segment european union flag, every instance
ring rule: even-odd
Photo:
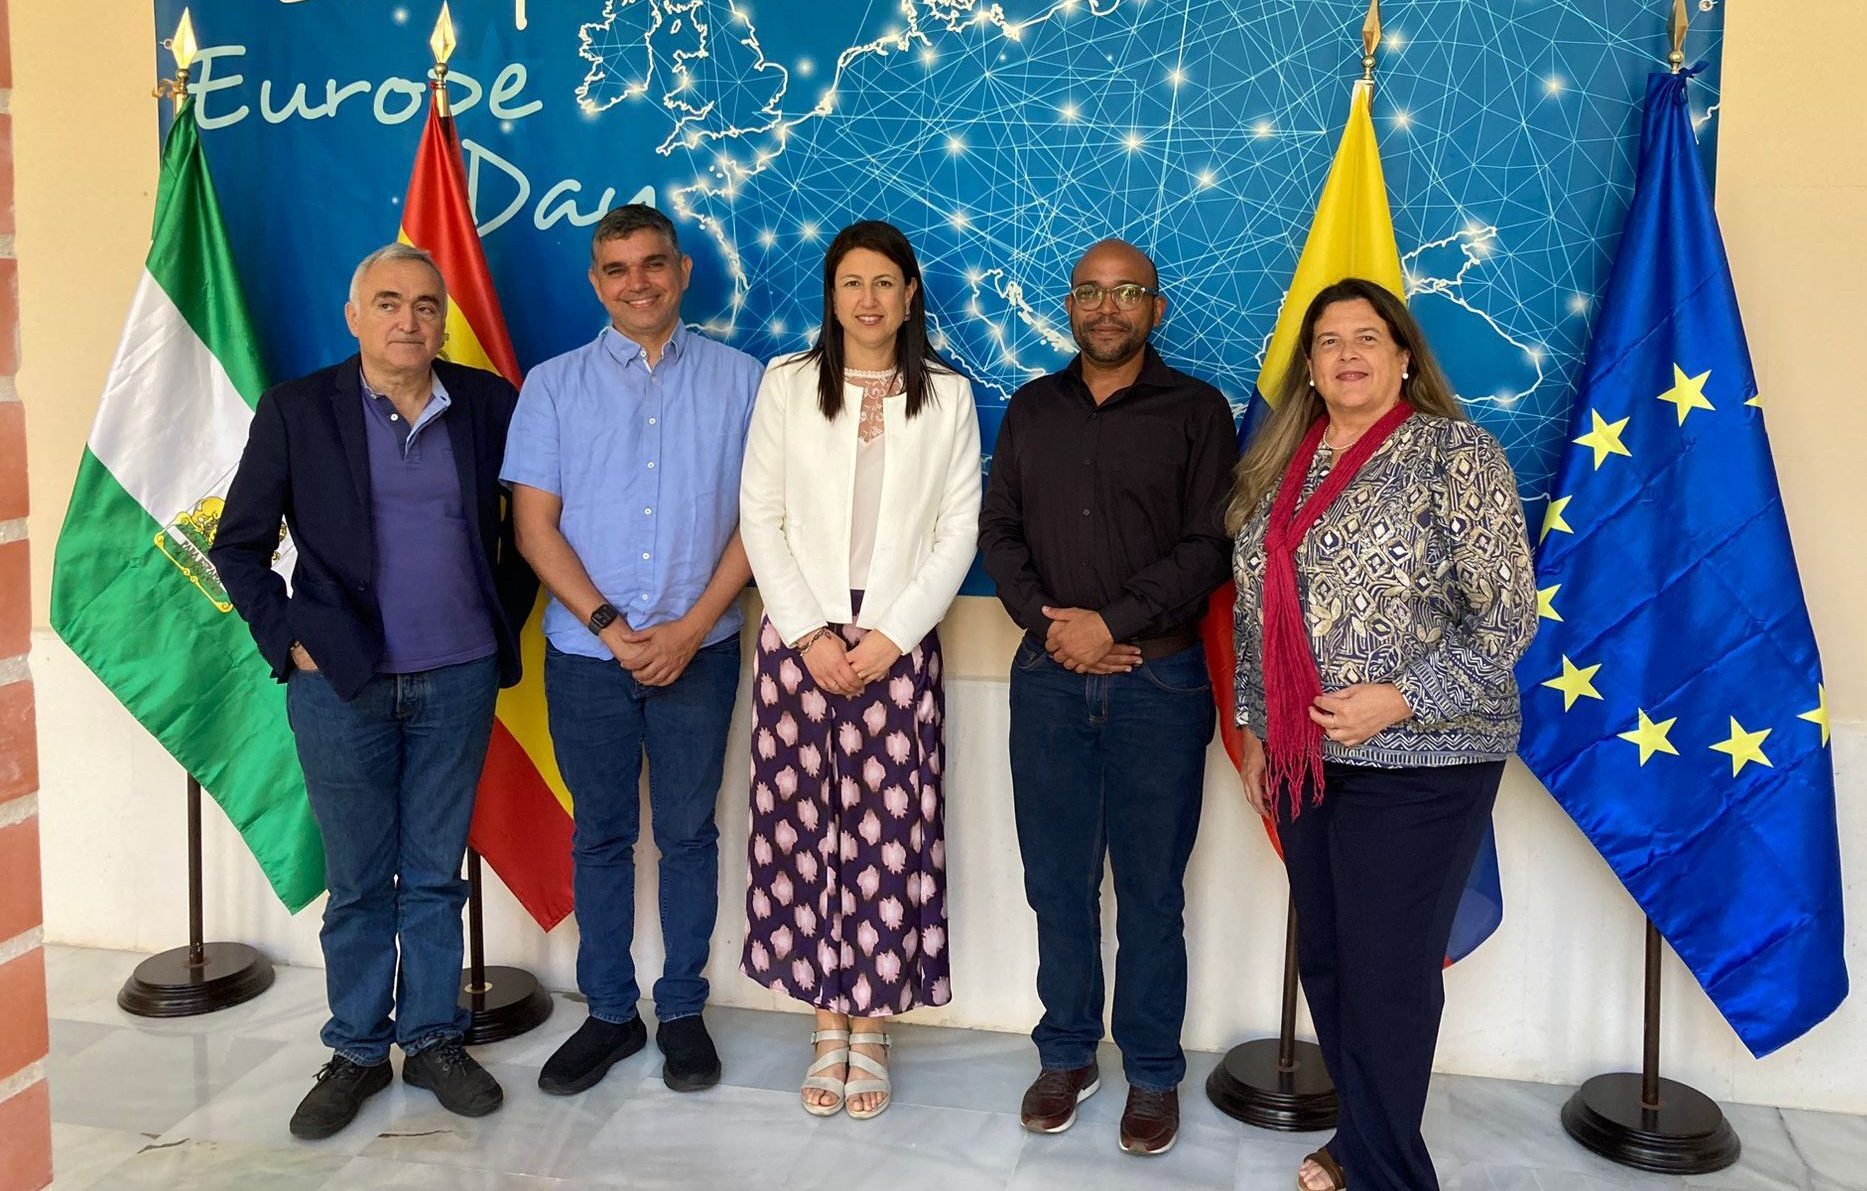
[[[1543,626],[1518,672],[1525,694],[1524,759],[1585,832],[1752,1052],[1760,1058],[1811,1029],[1845,998],[1842,899],[1826,698],[1730,274],[1687,110],[1687,75],[1656,74],[1649,81],[1635,194],[1579,389],[1569,447],[1542,520],[1537,571]]]

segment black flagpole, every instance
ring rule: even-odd
[[[469,887],[468,912],[468,966],[462,973],[459,1004],[472,1015],[465,1041],[473,1046],[490,1043],[521,1035],[550,1018],[554,1002],[533,975],[522,969],[505,966],[487,967],[484,959],[482,869],[480,853],[469,847],[466,858]]]
[[[187,825],[189,937],[188,946],[165,951],[142,961],[118,993],[117,1002],[124,1011],[143,1017],[176,1017],[198,1015],[241,1004],[266,990],[275,980],[271,964],[253,948],[242,943],[204,942],[201,786],[191,774],[187,780]]]
[[[1272,1130],[1298,1132],[1331,1129],[1337,1122],[1338,1100],[1318,1046],[1295,1038],[1298,977],[1296,962],[1296,914],[1292,903],[1287,912],[1280,1029],[1278,1038],[1253,1040],[1232,1047],[1206,1081],[1206,1096],[1224,1113],[1248,1124]]]
[[[1616,1163],[1645,1171],[1680,1174],[1709,1173],[1727,1168],[1738,1160],[1742,1144],[1717,1104],[1698,1090],[1659,1075],[1661,996],[1661,934],[1649,918],[1646,923],[1643,1057],[1642,1072],[1598,1075],[1585,1082],[1565,1105],[1560,1116],[1566,1132],[1584,1147]]]

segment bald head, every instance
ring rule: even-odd
[[[1133,245],[1118,238],[1107,238],[1091,246],[1079,260],[1072,271],[1072,286],[1104,277],[1114,277],[1153,288],[1158,288],[1158,272],[1150,258]]]

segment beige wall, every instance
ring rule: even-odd
[[[1833,718],[1851,721],[1867,720],[1867,622],[1860,617],[1867,585],[1867,520],[1862,517],[1862,497],[1867,494],[1867,419],[1860,411],[1867,394],[1853,362],[1867,336],[1867,172],[1867,137],[1862,137],[1856,89],[1810,52],[1824,30],[1837,41],[1860,25],[1860,0],[1802,0],[1791,21],[1772,3],[1735,4],[1727,14],[1718,202],[1810,609],[1820,644]]]
[[[1803,0],[1794,22],[1771,18],[1767,4],[1732,4],[1727,15],[1719,201],[1765,398],[1805,584],[1825,658],[1831,704],[1837,719],[1867,719],[1867,623],[1853,613],[1867,579],[1867,523],[1857,508],[1867,470],[1867,420],[1854,411],[1862,397],[1853,358],[1867,309],[1854,278],[1867,272],[1867,139],[1859,135],[1858,110],[1834,69],[1810,62],[1810,31],[1847,28],[1857,16],[1855,0]],[[126,19],[98,22],[91,5],[43,3],[17,6],[13,14],[23,366],[18,382],[28,410],[33,510],[35,624],[45,624],[51,553],[76,466],[145,246],[155,175],[150,5],[132,1],[114,6]],[[1001,673],[1014,638],[1009,623],[990,601],[963,601],[946,635],[956,675]]]
[[[46,625],[53,543],[63,520],[76,469],[147,247],[157,171],[152,4],[120,0],[107,6],[43,2],[14,5],[16,201],[20,266],[22,367],[17,381],[28,417],[34,625]]]

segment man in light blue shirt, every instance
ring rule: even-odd
[[[720,1062],[701,1016],[709,988],[703,974],[717,908],[718,835],[714,812],[739,676],[739,594],[751,575],[737,532],[739,476],[750,417],[763,369],[752,357],[685,328],[679,307],[693,270],[670,220],[651,207],[633,203],[610,211],[595,228],[589,279],[611,320],[593,341],[532,368],[513,417],[501,478],[512,487],[519,548],[552,595],[544,618],[546,700],[555,756],[573,800],[576,915],[580,932],[577,976],[590,1016],[544,1065],[538,1086],[553,1095],[582,1092],[646,1042],[632,955],[640,773],[646,752],[666,960],[653,992],[666,1084],[679,1092],[716,1084]]]

